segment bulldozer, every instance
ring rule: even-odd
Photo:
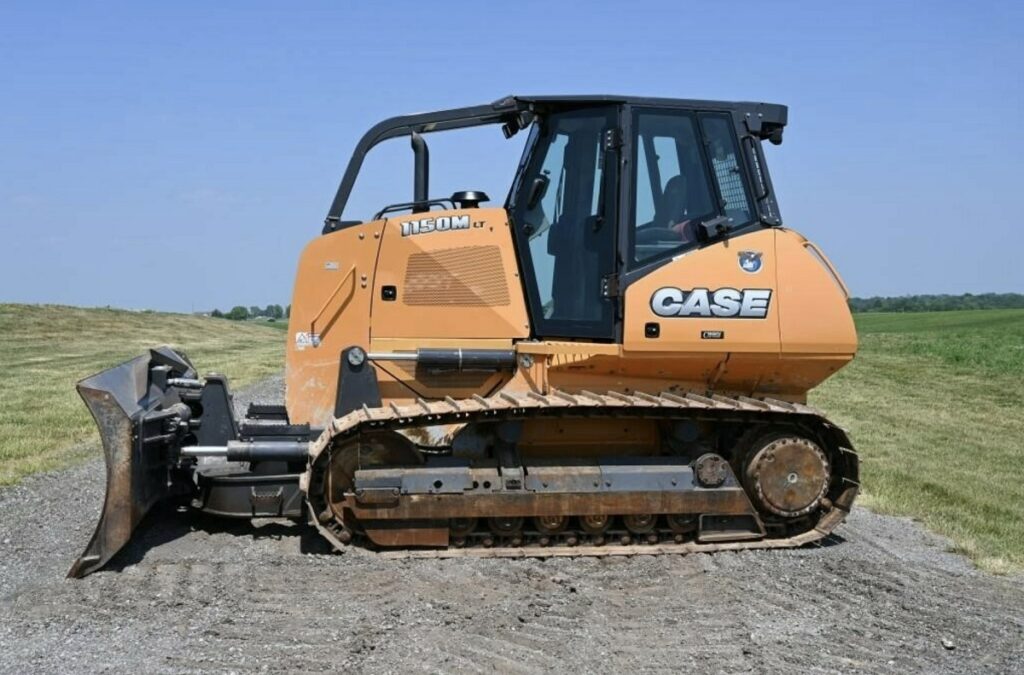
[[[77,385],[100,430],[107,471],[106,499],[94,536],[68,574],[78,578],[102,568],[126,543],[152,506],[170,499],[200,512],[231,518],[291,518],[305,523],[339,551],[356,548],[386,557],[484,557],[633,555],[801,546],[827,537],[849,512],[859,488],[858,457],[845,431],[807,403],[807,392],[852,360],[858,344],[845,284],[818,246],[783,224],[765,157],[764,141],[781,145],[789,109],[779,104],[597,95],[593,96],[510,96],[489,104],[395,117],[375,125],[358,141],[320,232],[301,252],[288,322],[284,402],[254,403],[237,413],[226,376],[200,373],[185,354],[166,346],[83,380]],[[445,198],[430,193],[428,135],[490,125],[526,143],[502,207],[471,185]],[[384,205],[368,220],[345,219],[346,205],[368,152],[383,141],[407,136],[412,150],[412,200]]]

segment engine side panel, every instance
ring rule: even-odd
[[[452,347],[464,346],[458,340],[477,339],[510,339],[528,336],[530,327],[507,214],[503,209],[469,209],[402,215],[390,219],[384,228],[377,273],[374,279],[371,335],[373,339],[413,338],[418,339],[453,339]]]
[[[333,418],[337,390],[340,356],[344,349],[353,345],[368,346],[372,282],[384,221],[377,221],[343,229],[312,240],[302,252],[294,286],[286,350],[286,403],[290,419],[293,423],[323,426]]]
[[[503,209],[486,208],[408,214],[392,217],[385,226],[373,286],[370,334],[370,352],[414,351],[418,348],[512,349],[514,339],[529,335],[529,322],[507,215]],[[510,375],[504,372],[431,370],[410,362],[376,362],[381,396],[385,399],[465,397],[492,392]]]

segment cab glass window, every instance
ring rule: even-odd
[[[634,262],[644,262],[697,245],[697,228],[700,223],[722,215],[731,219],[727,226],[733,229],[751,222],[747,188],[738,161],[729,115],[708,114],[699,116],[687,111],[639,110],[634,113],[634,217],[632,237],[632,254]]]
[[[609,107],[551,114],[543,120],[530,155],[513,192],[510,209],[521,251],[525,253],[522,263],[526,279],[534,327],[538,334],[604,336],[611,320],[611,307],[602,294],[602,282],[612,270],[615,229],[601,216],[615,207],[606,193],[602,141],[606,131],[615,126],[615,111]]]
[[[730,219],[729,227],[734,228],[750,223],[752,212],[748,193],[741,169],[738,162],[738,154],[730,118],[725,115],[702,115],[700,119],[704,133],[708,155],[713,169],[713,173],[723,204],[724,215]]]

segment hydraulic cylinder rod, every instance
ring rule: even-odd
[[[372,352],[367,355],[371,361],[410,361],[429,369],[466,371],[473,370],[493,370],[514,369],[516,362],[515,350],[481,349],[434,349],[418,349],[414,352]]]
[[[304,441],[229,441],[225,446],[186,446],[181,449],[181,455],[187,457],[222,457],[230,461],[304,461],[308,455],[309,443]]]

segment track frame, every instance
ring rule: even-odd
[[[859,490],[859,460],[844,430],[828,421],[821,412],[809,406],[770,398],[730,397],[689,392],[568,392],[552,388],[546,393],[516,394],[504,391],[490,397],[475,396],[469,399],[433,401],[418,399],[411,405],[366,406],[334,420],[311,446],[308,469],[301,480],[312,522],[336,549],[344,551],[360,538],[333,509],[327,494],[331,449],[358,439],[361,434],[423,426],[560,417],[597,417],[678,419],[696,416],[751,425],[784,423],[805,428],[820,441],[832,460],[834,473],[826,497],[814,523],[798,532],[790,532],[784,527],[769,527],[765,537],[740,541],[692,541],[660,542],[644,545],[573,546],[562,541],[543,546],[519,545],[521,541],[496,538],[481,547],[394,551],[386,550],[380,554],[387,557],[492,557],[620,555],[795,547],[825,538],[846,517]],[[443,546],[436,530],[429,535],[430,524],[444,521],[427,521],[422,546]],[[398,527],[400,520],[392,520],[388,528]]]

